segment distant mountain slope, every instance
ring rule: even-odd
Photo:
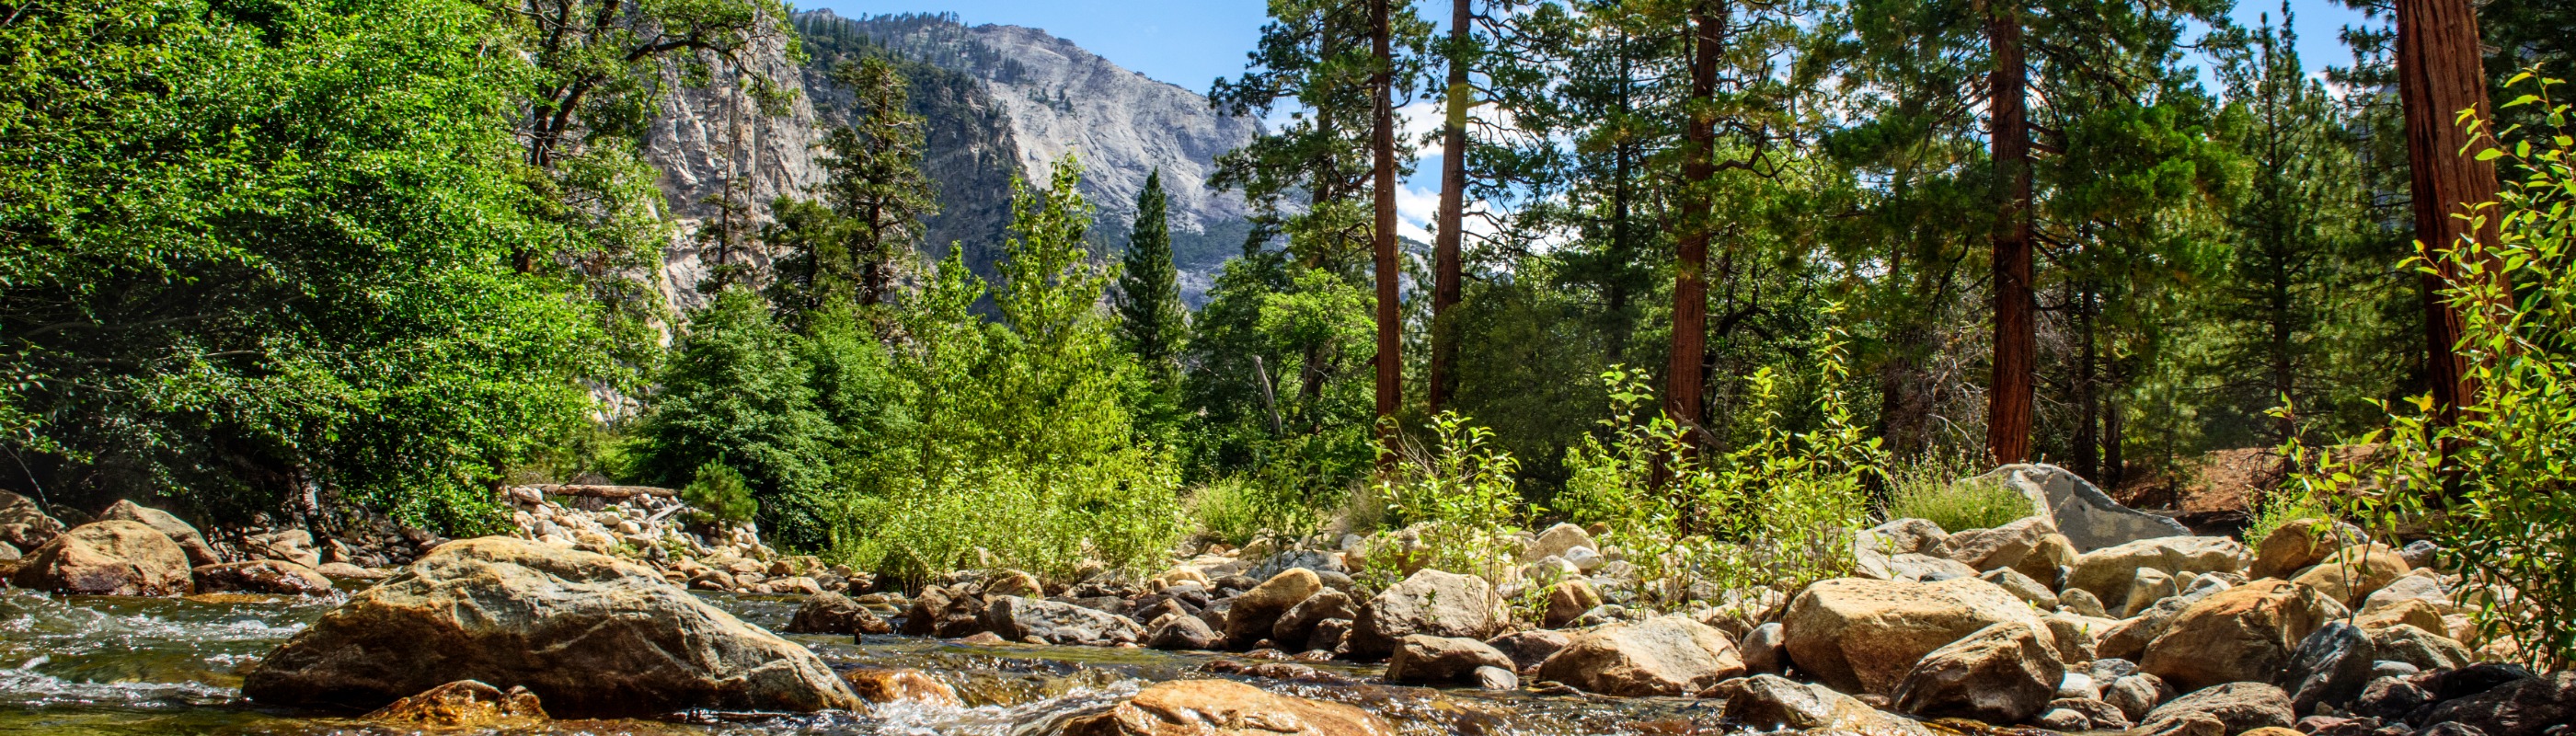
[[[1086,168],[1085,192],[1101,212],[1092,239],[1106,251],[1123,245],[1135,198],[1147,174],[1159,168],[1170,193],[1176,256],[1183,271],[1185,298],[1197,304],[1225,259],[1238,253],[1249,228],[1241,198],[1205,187],[1216,157],[1259,136],[1258,122],[1216,114],[1195,92],[1144,77],[1043,31],[1013,26],[964,26],[948,15],[901,15],[851,19],[819,11],[798,14],[795,24],[809,58],[800,66],[788,60],[782,45],[755,52],[753,64],[797,95],[780,115],[761,115],[736,80],[720,74],[712,85],[671,95],[645,144],[645,155],[663,171],[662,188],[685,227],[716,212],[703,202],[734,178],[748,179],[751,197],[765,217],[766,204],[779,195],[801,196],[822,178],[815,147],[829,127],[846,123],[852,96],[829,81],[828,70],[841,61],[873,55],[895,57],[910,81],[913,108],[929,122],[924,169],[937,185],[943,212],[929,221],[928,247],[943,250],[951,242],[963,243],[971,266],[989,276],[1007,230],[1011,180],[1044,181],[1058,157],[1074,151]],[[665,254],[666,294],[680,306],[698,303],[692,285],[706,272],[695,244],[684,239]]]

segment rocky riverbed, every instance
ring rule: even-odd
[[[427,553],[397,569],[246,555],[214,544],[172,516],[126,503],[73,527],[0,497],[0,538],[30,544],[0,605],[0,726],[61,732],[306,733],[445,727],[473,732],[1192,733],[1628,733],[1771,732],[1918,734],[2034,729],[2071,733],[2565,736],[2576,717],[2576,673],[2538,674],[2498,663],[2516,644],[2479,638],[2464,614],[2456,577],[2433,567],[2429,548],[2390,549],[2323,523],[2293,524],[2251,548],[2127,510],[2052,467],[1999,470],[2044,512],[1998,528],[1948,531],[1920,519],[1896,519],[1855,535],[1856,573],[1791,590],[1713,591],[1725,604],[1647,611],[1634,564],[1592,530],[1562,524],[1521,539],[1519,567],[1490,579],[1414,567],[1403,537],[1266,539],[1240,549],[1213,547],[1149,576],[1105,571],[1053,582],[1014,570],[959,571],[911,592],[764,547],[750,528],[684,530],[675,501],[645,492],[605,498],[515,490],[519,535],[423,543]]]

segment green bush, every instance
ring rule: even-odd
[[[758,513],[759,505],[742,475],[720,461],[711,461],[699,467],[692,482],[680,490],[681,499],[716,521],[733,524],[749,521]]]
[[[1908,461],[1891,463],[1886,473],[1889,492],[1884,518],[1923,518],[1951,532],[1998,527],[2032,515],[2036,510],[2028,498],[2005,484],[1970,479],[1976,465],[1959,456],[1931,454]]]
[[[2242,536],[2244,542],[2248,547],[2257,548],[2273,533],[2290,522],[2302,519],[2325,519],[2331,516],[2330,510],[2297,488],[2285,486],[2267,493],[2260,503],[2256,505]]]
[[[1266,530],[1302,537],[1320,527],[1319,516],[1300,493],[1271,484],[1230,475],[1203,485],[1189,499],[1190,515],[1195,532],[1205,537],[1237,546],[1247,543]]]
[[[1455,573],[1474,574],[1500,582],[1518,559],[1518,537],[1527,516],[1516,486],[1517,461],[1509,453],[1490,447],[1492,432],[1455,413],[1445,412],[1431,418],[1432,443],[1427,447],[1407,442],[1393,464],[1377,480],[1371,493],[1385,501],[1388,526],[1419,529],[1419,541],[1427,552],[1426,566]]]

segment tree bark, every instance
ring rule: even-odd
[[[1993,240],[1992,283],[1995,301],[1992,374],[1988,423],[1988,446],[1992,461],[2006,465],[2029,459],[2036,354],[2030,209],[2032,196],[2026,99],[2026,68],[2021,43],[2021,27],[2011,8],[1989,7],[1986,28],[1993,60],[1988,103],[1992,112],[1992,156],[2002,190]]]
[[[2497,242],[2497,221],[2492,211],[2478,227],[2453,215],[2495,200],[2500,186],[2493,165],[2462,153],[2469,140],[2456,118],[2462,110],[2476,109],[2480,119],[2489,118],[2488,101],[2475,16],[2469,0],[2399,0],[2394,4],[2397,24],[2396,60],[2411,170],[2412,206],[2419,245],[2437,271],[2424,275],[2423,296],[2427,328],[2427,377],[2435,404],[2435,421],[2445,426],[2457,423],[2460,407],[2474,400],[2476,388],[2469,376],[2467,360],[2456,348],[2463,332],[2463,316],[2442,298],[2448,284],[2466,276],[2445,256],[2467,238],[2491,245]]]
[[[1459,347],[1450,309],[1460,301],[1462,272],[1461,253],[1464,192],[1466,182],[1466,119],[1474,102],[1468,76],[1467,56],[1471,42],[1471,0],[1453,0],[1450,39],[1451,48],[1447,80],[1446,118],[1442,147],[1442,189],[1434,242],[1434,286],[1432,304],[1432,352],[1429,363],[1426,392],[1428,412],[1436,414],[1446,405],[1454,379],[1451,372]]]
[[[1714,178],[1715,125],[1713,103],[1726,9],[1716,2],[1695,5],[1689,14],[1695,27],[1689,68],[1690,88],[1682,166],[1681,225],[1677,240],[1676,275],[1666,403],[1667,413],[1693,437],[1693,447],[1705,440],[1701,433],[1706,327],[1707,289],[1705,274],[1713,216],[1709,182]]]
[[[1374,98],[1373,124],[1374,190],[1374,266],[1376,286],[1377,337],[1375,411],[1384,451],[1380,455],[1380,465],[1390,464],[1394,459],[1400,436],[1394,421],[1401,402],[1402,345],[1399,302],[1401,270],[1397,254],[1396,163],[1392,100],[1393,76],[1389,0],[1371,0],[1372,52],[1377,68],[1372,82]]]

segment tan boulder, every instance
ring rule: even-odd
[[[1539,668],[1540,678],[1559,681],[1586,691],[1615,696],[1685,696],[1695,694],[1721,681],[1746,674],[1747,668],[1732,641],[1721,631],[1681,616],[1664,616],[1641,622],[1612,624],[1577,634],[1571,644],[1547,659]]]
[[[2147,646],[2139,668],[2187,692],[2230,682],[2269,682],[2291,665],[2292,654],[2309,633],[2341,613],[2340,607],[2310,587],[2271,578],[2213,594],[2185,608]]]
[[[179,596],[193,593],[193,575],[184,551],[166,535],[140,522],[111,520],[82,525],[57,535],[24,556],[11,580],[18,587],[75,595],[140,596]]]
[[[2396,550],[2375,543],[2364,546],[2348,547],[2329,555],[2322,561],[2298,574],[2292,581],[2309,586],[2349,607],[2358,607],[2367,596],[2405,576],[2411,569]]]
[[[2077,557],[2067,578],[2065,587],[2085,590],[2100,600],[2108,610],[2119,611],[2128,610],[2128,593],[2141,568],[2151,568],[2171,575],[2182,572],[2236,572],[2243,569],[2249,556],[2242,544],[2232,539],[2220,537],[2176,536],[2138,540],[2085,553]]]
[[[1041,736],[1385,736],[1396,732],[1390,724],[1356,707],[1271,693],[1242,683],[1225,680],[1188,680],[1161,683],[1147,687],[1128,699],[1105,708],[1076,710],[1017,732]]]
[[[1783,616],[1785,647],[1797,669],[1840,691],[1887,695],[1922,656],[1995,623],[2037,621],[2028,605],[1993,583],[1971,577],[1925,584],[1848,578],[1828,580],[1811,585],[1792,600]]]
[[[2353,621],[2356,626],[2365,631],[2375,631],[2400,625],[2412,625],[2427,631],[2448,631],[2443,611],[2437,604],[2419,599],[2403,599],[2359,614]]]
[[[365,721],[386,725],[436,729],[488,729],[535,726],[548,718],[538,697],[523,687],[515,687],[506,693],[488,684],[471,679],[444,684],[418,694],[400,699],[363,717]]]
[[[903,668],[863,667],[841,673],[842,678],[860,699],[873,703],[915,702],[948,707],[963,707],[963,702],[954,689],[918,669]]]
[[[1930,718],[1955,717],[2007,725],[2022,722],[2045,711],[2066,674],[2050,630],[2032,623],[2016,621],[1991,625],[1924,656],[1903,678],[1892,697],[1897,710]]]
[[[253,560],[241,562],[205,565],[193,569],[196,591],[204,593],[230,592],[316,596],[334,593],[335,587],[329,578],[318,571],[290,562],[275,560]]]
[[[47,514],[43,508],[33,500],[17,494],[0,491],[0,543],[6,543],[25,551],[30,551],[41,546],[66,530],[65,524]]]
[[[1424,568],[1375,596],[1359,611],[1345,643],[1355,657],[1374,657],[1390,654],[1396,642],[1406,635],[1415,634],[1483,640],[1499,634],[1502,623],[1492,586],[1481,578]]]
[[[2264,537],[2258,549],[2256,558],[2248,574],[2254,578],[2290,578],[2299,571],[2322,561],[2337,550],[2360,539],[2358,530],[2344,524],[2333,524],[2319,519],[2298,519],[2283,524]]]
[[[2005,568],[2017,569],[2024,559],[2040,549],[2046,538],[2058,532],[2050,522],[2044,517],[2032,516],[1989,529],[1959,531],[1950,535],[1931,550],[1930,554],[1958,561],[1980,572]]]
[[[997,598],[1007,596],[1016,596],[1037,598],[1045,596],[1043,585],[1033,574],[1017,570],[1004,570],[985,581],[978,595],[988,598]]]
[[[192,566],[220,564],[222,560],[207,543],[202,534],[195,527],[164,511],[138,505],[130,500],[121,500],[100,514],[98,520],[126,520],[145,524],[165,534],[185,552]]]
[[[1226,613],[1225,634],[1230,643],[1237,647],[1249,647],[1258,641],[1269,638],[1280,617],[1295,606],[1324,588],[1320,577],[1312,570],[1304,568],[1290,568],[1277,574],[1235,598]]]
[[[1551,587],[1542,627],[1550,629],[1562,628],[1604,602],[1602,597],[1588,581],[1580,578],[1573,578],[1556,583]]]

